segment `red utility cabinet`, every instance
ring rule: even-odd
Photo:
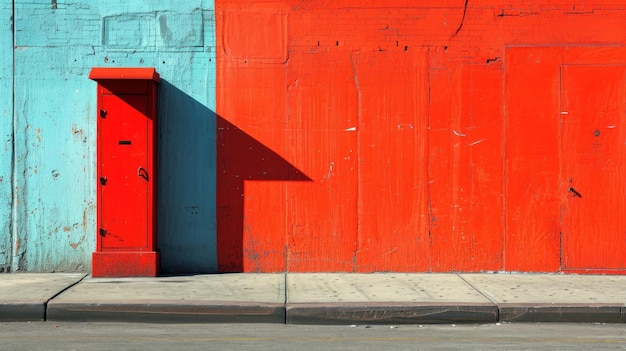
[[[92,277],[156,276],[159,272],[160,258],[156,246],[156,170],[155,164],[156,94],[159,76],[154,68],[92,68],[89,78],[98,82],[97,91],[97,206],[96,250],[92,257]]]

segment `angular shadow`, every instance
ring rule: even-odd
[[[309,177],[276,153],[218,114],[217,119],[217,224],[218,264],[220,272],[244,272],[244,245],[243,239],[244,227],[244,182],[249,180],[262,181],[312,181]],[[266,216],[273,216],[271,212]]]
[[[166,80],[162,79],[159,89],[157,135],[157,246],[160,251],[162,273],[172,275],[197,273],[244,272],[244,181],[249,180],[274,181],[308,181],[312,180],[279,155],[213,111]]]
[[[157,133],[157,246],[161,254],[162,273],[167,274],[194,273],[211,273],[217,271],[215,211],[216,163],[215,112],[162,78],[158,94]]]

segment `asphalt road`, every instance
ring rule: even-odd
[[[524,324],[452,325],[346,326],[320,326],[265,324],[142,324],[120,323],[67,323],[34,322],[30,323],[0,323],[0,351],[15,350],[193,350],[363,350],[588,350],[626,350],[626,324]]]

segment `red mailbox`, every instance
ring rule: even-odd
[[[156,218],[155,214],[156,194],[155,140],[156,120],[156,94],[159,76],[154,68],[92,68],[89,78],[98,82],[97,91],[97,236],[96,249],[92,257],[92,277],[154,276],[158,275],[160,262],[159,253],[156,249]]]

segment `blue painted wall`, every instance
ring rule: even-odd
[[[159,92],[158,171],[158,242],[164,272],[211,272],[217,269],[215,234],[215,52],[214,8],[212,1],[113,1],[14,0],[15,33],[7,23],[12,8],[0,8],[2,27],[0,34],[0,105],[2,146],[5,150],[0,161],[0,179],[7,178],[13,168],[14,189],[11,202],[11,188],[4,179],[0,184],[0,267],[10,267],[12,271],[91,271],[91,255],[95,246],[95,207],[96,83],[87,78],[91,67],[155,67],[163,79]],[[14,50],[5,45],[15,34]],[[11,77],[14,70],[15,85],[12,90]],[[14,141],[14,155],[10,153],[12,137]],[[15,67],[10,66],[14,55]]]
[[[11,269],[11,219],[11,181],[13,152],[12,151],[12,132],[13,128],[12,107],[13,50],[12,39],[12,5],[3,1],[0,5],[0,148],[1,152],[0,163],[0,273]]]

